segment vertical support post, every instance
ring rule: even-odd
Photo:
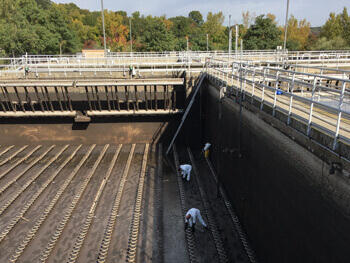
[[[220,181],[221,176],[220,172],[221,150],[221,145],[220,147],[221,141],[221,134],[222,110],[222,102],[223,98],[220,98],[219,101],[219,119],[218,136],[218,146],[217,171],[217,197],[221,196],[220,195],[220,190],[219,192],[220,187],[221,179]]]
[[[286,15],[285,30],[284,42],[283,53],[285,57],[286,49],[286,43],[287,37],[288,21],[288,14],[289,4],[289,0],[287,0],[287,4]]]
[[[111,96],[111,100],[112,110],[115,111],[116,110],[115,101],[115,97],[113,91],[113,86],[110,86]],[[109,90],[108,91],[109,93]]]
[[[109,86],[105,86],[105,90],[106,96],[107,101],[108,111],[111,111],[111,109],[109,96],[108,92],[109,94],[108,87]]]
[[[137,112],[139,109],[139,103],[137,93],[137,87],[135,84],[134,89],[134,95],[136,107]]]
[[[314,77],[312,92],[312,94],[311,101],[312,101],[310,105],[310,109],[308,122],[307,133],[307,134],[305,135],[310,136],[311,129],[312,117],[314,102],[313,104],[314,98],[314,97],[317,81],[317,77]]]
[[[231,52],[232,46],[231,47],[232,43],[232,36],[231,21],[231,15],[229,15],[229,49],[228,62],[230,63],[231,56]]]
[[[345,81],[343,81],[342,86],[342,88],[339,101],[338,112],[338,116],[337,121],[336,128],[334,136],[333,149],[333,151],[336,151],[338,143],[338,139],[340,126],[341,118],[341,111],[343,103],[344,96],[345,92]]]
[[[144,93],[145,107],[146,112],[148,109],[148,105],[147,90],[147,85],[144,85]]]
[[[263,79],[262,89],[261,102],[260,108],[261,110],[263,109],[264,101],[265,90],[266,76],[266,69],[264,66]]]
[[[132,35],[131,20],[131,16],[129,19],[130,33],[130,54],[132,58]]]
[[[35,112],[35,110],[32,103],[29,93],[26,86],[25,88],[24,86],[24,88],[26,95],[26,99],[30,106],[32,110],[32,112]]]
[[[43,96],[43,100],[44,108],[46,108],[47,111],[49,108],[47,103],[46,98],[44,91],[44,87],[40,87],[42,96]]]
[[[12,111],[16,112],[16,109],[14,105],[10,96],[6,87],[3,87],[3,88],[5,92],[6,97],[10,106],[11,106]]]
[[[276,75],[274,96],[273,108],[273,112],[272,116],[275,117],[276,111],[276,109],[277,95],[279,80],[279,75],[280,73],[277,69]]]
[[[256,69],[254,66],[252,81],[252,88],[251,101],[252,106],[254,102],[255,84],[255,81]]]
[[[157,112],[158,107],[157,103],[158,105],[157,98],[157,87],[155,84],[154,89],[154,93],[155,105],[155,109]]]
[[[15,92],[19,103],[21,106],[23,112],[25,112],[25,110],[22,100],[21,100],[18,92],[17,87],[14,87]]]
[[[73,111],[72,103],[70,99],[67,87],[64,87],[65,92],[65,96],[66,96],[69,108],[70,111]]]
[[[42,111],[44,111],[44,108],[41,100],[36,86],[34,86],[34,89],[38,100]]]
[[[106,43],[105,30],[105,26],[104,11],[103,4],[103,0],[101,0],[102,17],[103,30],[104,42],[104,44],[105,58],[107,54],[106,51],[107,53],[106,47]]]
[[[176,108],[176,86],[173,86],[173,93],[172,91],[173,95],[172,93],[173,100],[172,105],[173,103],[172,107],[174,111]]]
[[[125,100],[127,111],[129,111],[129,95],[128,86],[125,86]]]
[[[120,104],[119,99],[118,86],[113,87],[115,88],[115,96],[117,104],[117,110],[120,111]]]
[[[92,106],[89,94],[88,88],[86,85],[85,88],[86,93],[89,106],[90,111],[92,111]],[[56,93],[57,93],[57,90],[55,87]],[[57,96],[58,98],[59,96],[59,94],[57,94]],[[60,105],[62,109],[62,107],[60,102]],[[61,111],[63,110],[61,109]]]
[[[246,88],[246,84],[247,78],[246,73],[247,75],[247,68],[245,68],[244,73],[244,78],[243,76],[244,81],[243,92],[243,100],[245,100]]]
[[[235,27],[236,31],[235,38],[236,36],[235,41],[235,58],[237,61],[238,47],[238,42],[239,32],[239,28],[237,24],[236,25]]]
[[[208,34],[206,34],[207,46],[207,53],[209,51],[208,46]]]
[[[290,91],[290,95],[289,110],[288,114],[287,125],[290,125],[292,111],[293,95],[294,89],[295,73],[293,73],[292,80],[291,88]]]
[[[54,112],[54,110],[52,102],[50,98],[49,91],[48,93],[48,88],[46,87],[44,87],[46,94],[47,98],[49,102],[50,107],[52,112]]]

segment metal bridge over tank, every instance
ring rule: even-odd
[[[144,79],[126,80],[101,80],[55,81],[46,80],[36,81],[12,81],[0,82],[0,117],[75,117],[77,121],[86,121],[93,116],[148,115],[155,115],[174,114],[182,112],[178,107],[177,100],[178,92],[184,84],[184,79],[179,78],[177,79],[156,79],[148,80]]]

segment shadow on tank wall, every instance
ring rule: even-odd
[[[72,118],[40,118],[32,119],[26,118],[6,119],[2,119],[0,123],[0,131],[2,135],[0,138],[0,145],[21,145],[25,144],[32,145],[43,144],[41,145],[86,144],[100,144],[139,143],[149,143],[166,142],[170,140],[179,121],[182,115],[171,115],[167,116],[146,116],[116,117],[102,118],[104,117],[92,118],[91,123],[75,123]]]
[[[348,178],[338,174],[329,175],[329,165],[252,113],[243,108],[241,128],[239,132],[239,104],[235,103],[228,99],[223,100],[222,107],[222,124],[219,123],[219,90],[205,82],[203,87],[202,103],[193,111],[198,113],[201,107],[200,116],[193,114],[186,126],[187,130],[181,137],[183,142],[198,150],[207,142],[211,142],[210,157],[216,169],[220,166],[220,175],[222,182],[234,205],[244,226],[259,259],[264,262],[347,262],[350,257],[350,251],[348,245],[350,241],[349,188]]]

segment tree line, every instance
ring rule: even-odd
[[[2,55],[17,56],[26,54],[66,54],[79,52],[83,49],[103,49],[104,43],[101,12],[82,9],[73,3],[65,4],[57,4],[48,0],[0,0],[0,48]],[[129,15],[124,11],[112,11],[104,10],[106,43],[108,49],[113,52],[124,51],[130,51],[131,43],[134,51],[179,51],[187,49],[187,42],[190,50],[201,51],[208,50],[228,50],[229,27],[223,25],[225,17],[222,12],[216,13],[209,12],[205,19],[199,11],[191,11],[187,17],[179,16],[168,18],[161,16],[142,15],[137,11]],[[340,14],[330,13],[329,18],[321,28],[311,28],[306,19],[298,20],[292,14],[288,21],[287,38],[286,46],[288,50],[317,50],[350,49],[350,19],[346,6]],[[243,40],[244,49],[273,49],[284,44],[284,26],[277,23],[274,14],[258,15],[252,14],[247,11],[242,14],[243,23],[239,25],[239,43]],[[232,46],[235,46],[235,37],[232,37]],[[235,26],[233,29],[233,36],[235,36]],[[131,25],[131,39],[130,36],[130,23]]]

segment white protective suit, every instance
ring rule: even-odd
[[[185,178],[187,174],[187,181],[191,180],[190,179],[190,175],[192,168],[192,166],[188,164],[182,164],[184,165],[180,165],[181,173],[184,179]]]
[[[201,224],[205,227],[208,227],[202,218],[199,210],[195,208],[191,208],[186,214],[185,219],[185,223],[189,223],[190,227],[192,227],[194,223],[195,225],[197,218]],[[186,219],[186,217],[189,213],[191,216],[189,220]]]

